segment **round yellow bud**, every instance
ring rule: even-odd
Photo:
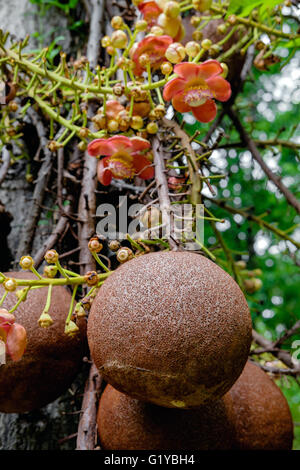
[[[212,45],[212,41],[209,39],[205,39],[201,42],[201,46],[204,50],[208,50],[210,49]]]
[[[148,54],[146,53],[142,54],[139,58],[139,62],[141,66],[141,67],[146,68],[149,63],[150,65],[150,59]]]
[[[11,292],[15,291],[17,287],[17,283],[15,279],[9,278],[8,278],[4,281],[3,285],[5,290],[9,292]]]
[[[164,33],[163,29],[159,26],[153,26],[150,31],[150,34],[152,34],[156,36],[160,36],[164,34]]]
[[[117,48],[122,49],[126,48],[128,40],[127,35],[125,32],[119,29],[115,31],[114,31],[111,38],[111,43],[113,47]]]
[[[212,1],[213,0],[192,0],[192,3],[194,7],[197,11],[203,12],[207,10],[211,7]]]
[[[118,131],[119,127],[119,122],[114,119],[112,119],[108,121],[107,126],[107,130],[110,132],[114,132]]]
[[[194,31],[192,34],[192,36],[193,40],[197,41],[201,41],[201,40],[203,37],[203,33],[200,31]]]
[[[102,47],[106,48],[107,47],[111,45],[111,40],[109,36],[105,36],[101,39],[101,43]]]
[[[138,21],[137,21],[135,26],[137,31],[139,32],[146,31],[148,26],[147,22],[144,20],[140,20]]]
[[[179,43],[173,43],[168,47],[166,51],[165,56],[171,63],[176,64],[182,61],[185,57],[186,53],[185,49],[183,45]]]
[[[133,116],[132,116],[130,125],[133,129],[137,130],[142,128],[144,124],[143,122],[143,118],[141,116],[137,115]]]
[[[202,20],[201,17],[196,16],[192,16],[190,20],[190,24],[194,27],[195,27],[195,28],[199,26]]]
[[[163,62],[160,68],[161,68],[161,72],[165,75],[169,75],[173,71],[173,67],[170,62]]]
[[[197,42],[193,41],[189,41],[185,46],[185,49],[188,56],[193,58],[197,56],[197,55],[200,51],[200,46]]]
[[[20,261],[20,265],[22,269],[27,270],[31,268],[33,266],[34,262],[32,257],[30,256],[23,256]]]
[[[172,18],[177,18],[180,14],[180,7],[178,3],[174,1],[169,1],[166,5],[164,9],[164,14],[169,17]]]
[[[118,16],[114,16],[111,21],[111,26],[115,29],[120,29],[124,27],[124,22],[122,18],[123,17]]]
[[[158,131],[158,126],[155,122],[152,122],[148,123],[148,124],[146,129],[149,134],[156,134]]]

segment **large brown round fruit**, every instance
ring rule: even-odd
[[[117,391],[108,384],[100,400],[97,421],[101,447],[106,450],[214,450],[231,449],[234,436],[234,430],[227,416],[228,410],[232,405],[232,401],[229,395],[196,410],[185,410],[165,408],[139,401]]]
[[[82,358],[86,351],[86,329],[85,322],[81,321],[78,325],[80,329],[80,334],[72,338],[64,334],[64,327],[70,304],[71,296],[64,287],[53,287],[50,313],[54,322],[53,325],[45,329],[38,326],[38,320],[46,303],[48,288],[45,287],[29,291],[26,302],[22,302],[14,313],[17,322],[25,327],[27,334],[27,348],[21,360],[14,363],[8,356],[6,365],[0,366],[0,412],[11,413],[22,413],[37,409],[53,401],[66,391],[71,384],[78,372],[82,363]],[[4,274],[8,277],[27,279],[33,279],[34,275],[24,272],[12,272]],[[9,309],[15,305],[17,299],[14,293],[9,293],[2,307]],[[4,291],[2,284],[0,290],[0,297]]]
[[[249,361],[240,377],[226,396],[231,396],[234,405],[229,414],[229,417],[236,430],[235,448],[247,450],[291,450],[293,441],[293,422],[287,401],[278,386],[270,379],[266,373]]]
[[[251,321],[248,307],[242,291],[228,274],[207,258],[191,252],[157,252],[138,257],[120,266],[105,282],[94,300],[88,322],[88,340],[92,357],[105,379],[118,390],[135,398],[167,407],[194,408],[225,394],[241,374],[248,357],[251,340]]]

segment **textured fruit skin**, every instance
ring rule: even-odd
[[[6,365],[0,366],[0,412],[9,413],[22,413],[38,409],[54,400],[64,393],[71,384],[79,371],[82,363],[82,359],[87,350],[86,337],[86,322],[82,318],[78,324],[81,332],[77,337],[69,338],[64,333],[65,320],[67,316],[71,299],[69,292],[63,287],[53,287],[51,307],[49,312],[54,322],[51,327],[44,329],[38,326],[38,321],[46,302],[48,288],[44,287],[40,289],[29,291],[26,302],[22,303],[14,313],[17,322],[24,326],[27,332],[27,347],[21,360],[13,363],[8,356]],[[9,309],[15,305],[17,299],[14,293],[9,293],[2,307]],[[30,273],[22,272],[11,272],[4,275],[17,278],[28,279],[36,278]],[[4,291],[0,285],[0,297]]]
[[[167,407],[194,408],[224,395],[231,387],[241,373],[247,360],[251,341],[251,318],[244,295],[233,279],[223,270],[206,258],[192,252],[158,252],[141,256],[122,265],[105,281],[93,303],[88,323],[88,340],[92,358],[106,380],[118,390],[135,398]]]
[[[291,450],[293,441],[293,421],[287,401],[278,386],[269,378],[267,374],[256,365],[248,361],[244,370],[240,377],[226,396],[228,395],[232,398],[234,406],[229,414],[230,419],[236,430],[236,438],[234,447],[243,450]]]
[[[97,420],[101,447],[106,450],[223,450],[231,448],[234,437],[234,430],[227,417],[228,409],[232,407],[231,399],[229,395],[197,410],[184,410],[165,408],[139,401],[117,391],[112,386],[108,385],[103,393],[99,404]]]

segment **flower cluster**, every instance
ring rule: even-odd
[[[21,359],[24,353],[26,346],[27,337],[26,336],[26,331],[23,326],[15,322],[15,316],[7,311],[6,309],[0,308],[0,340],[6,344],[6,351],[10,356],[13,361],[17,361]]]

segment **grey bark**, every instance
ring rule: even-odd
[[[20,415],[14,414],[0,414],[0,450],[37,450],[74,449],[76,445],[76,436],[85,378],[87,374],[87,368],[85,365],[82,372],[64,396],[40,410]],[[32,4],[27,0],[0,0],[0,28],[13,34],[20,39],[37,31],[41,34],[40,39],[44,37],[46,42],[51,42],[55,36],[64,36],[63,46],[66,51],[70,46],[70,36],[67,26],[67,19],[57,11],[53,10],[44,16],[39,15],[37,6]],[[0,187],[0,201],[13,218],[11,222],[11,231],[8,237],[8,244],[13,257],[17,252],[20,239],[20,234],[26,222],[26,216],[31,207],[32,195],[32,186],[25,180],[26,163],[21,161],[9,170]],[[37,252],[51,233],[53,226],[48,222],[37,227],[33,248],[33,253]],[[31,38],[27,48],[34,49],[41,45],[37,39]],[[18,152],[18,148],[13,148],[14,155]],[[45,211],[41,218],[46,222]],[[72,436],[71,438],[64,440],[67,436]],[[47,198],[43,204],[47,205]],[[4,227],[0,227],[1,232]]]

